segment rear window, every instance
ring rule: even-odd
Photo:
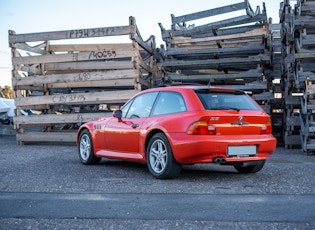
[[[208,90],[206,91],[196,91],[196,93],[203,105],[206,111],[207,110],[261,110],[261,108],[252,100],[247,95],[237,91],[233,93],[225,92],[212,92]]]

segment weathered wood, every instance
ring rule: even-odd
[[[209,42],[200,43],[194,44],[196,43],[184,43],[176,44],[176,47],[179,48],[184,48],[190,50],[205,49],[209,49],[218,48],[218,46],[217,41],[207,41]],[[255,43],[261,43],[262,41],[261,37],[260,39],[248,39],[244,40],[226,41],[220,41],[220,44],[222,48],[238,48],[248,44]]]
[[[297,53],[295,53],[294,57],[296,60],[299,59],[308,59],[310,61],[315,59],[315,51],[299,50],[299,52]]]
[[[23,144],[33,142],[38,142],[36,143],[44,142],[48,142],[67,143],[75,143],[76,141],[76,137],[77,133],[75,132],[27,132],[23,133],[17,133],[16,135],[16,139],[18,143],[22,143]]]
[[[170,41],[171,41],[171,44],[175,45],[180,43],[184,43],[191,42],[189,43],[203,42],[212,41],[223,40],[234,39],[251,37],[255,37],[260,36],[260,37],[265,36],[267,36],[267,29],[265,28],[261,28],[257,29],[254,29],[254,30],[239,34],[235,34],[218,36],[202,38],[198,38],[178,37],[172,37]]]
[[[45,96],[32,96],[28,97],[16,98],[15,103],[17,107],[22,108],[25,106],[42,105],[48,104],[51,105],[62,104],[66,105],[73,104],[73,105],[78,104],[89,104],[112,103],[123,103],[139,91],[133,90],[120,90],[115,92],[107,91],[101,92],[79,93],[68,94],[64,94]]]
[[[224,68],[240,66],[244,66],[244,65],[248,67],[254,65],[261,64],[265,62],[267,63],[270,61],[270,57],[267,55],[255,55],[257,56],[252,56],[245,58],[227,58],[221,59],[199,60],[194,60],[190,61],[180,60],[166,60],[165,62],[157,64],[160,65],[158,66],[164,67],[193,68],[202,68],[200,67],[209,68]]]
[[[119,70],[126,69],[132,69],[135,67],[134,66],[131,59],[130,61],[109,61],[103,62],[105,61],[95,62],[90,61],[82,62],[77,62],[57,63],[49,63],[44,65],[44,69],[48,71],[65,70],[79,71],[108,70],[121,69]]]
[[[211,49],[207,48],[199,49],[191,50],[193,49],[179,48],[168,48],[167,53],[168,57],[179,58],[187,58],[197,57],[195,58],[209,57],[214,56],[212,57],[218,58],[235,55],[239,57],[242,56],[248,56],[250,55],[264,53],[265,49],[264,45],[260,42],[261,43],[253,43],[242,46],[230,48],[218,48],[216,47]]]
[[[230,5],[217,8],[213,9],[211,9],[199,12],[176,17],[173,15],[171,15],[172,19],[172,23],[173,25],[175,24],[182,23],[203,18],[217,15],[231,12],[239,10],[244,9],[248,6],[247,5],[244,0],[244,2],[242,2]]]
[[[242,72],[236,73],[230,73],[226,74],[223,72],[215,74],[202,74],[190,75],[171,73],[167,73],[167,77],[174,81],[186,81],[190,82],[199,81],[217,81],[229,79],[241,79],[252,78],[257,79],[262,76],[262,71],[257,69],[253,70],[250,70]]]
[[[39,75],[26,77],[16,77],[12,78],[12,82],[13,86],[24,86],[31,85],[36,86],[46,84],[55,84],[60,83],[58,84],[69,83],[78,83],[82,82],[85,83],[91,81],[113,80],[126,79],[135,79],[139,74],[138,70],[132,69],[128,69],[124,70],[110,70],[106,71],[88,72],[73,73],[63,74]]]
[[[222,87],[238,90],[247,91],[249,91],[250,92],[254,90],[266,90],[268,89],[267,82],[257,81],[252,82],[243,84],[235,85],[237,84],[230,85],[226,84],[222,85],[217,85],[215,86]]]
[[[118,44],[113,43],[109,44],[79,44],[59,45],[55,45],[49,44],[47,51],[50,52],[69,52],[80,51],[84,52],[85,51],[87,52],[95,50],[131,50],[135,48],[131,43],[122,43]]]
[[[315,27],[314,23],[315,19],[315,17],[311,16],[306,16],[296,15],[294,21],[295,30],[302,30],[304,28],[313,28]]]
[[[155,53],[155,37],[151,36],[148,40],[144,41],[137,27],[135,17],[129,17],[129,26],[105,27],[99,28],[23,34],[17,34],[13,31],[9,31],[9,44],[12,49],[13,79],[13,84],[17,96],[15,100],[17,115],[15,119],[15,127],[17,131],[17,139],[18,143],[29,142],[73,142],[75,135],[71,134],[62,128],[62,124],[76,124],[86,122],[102,116],[97,108],[106,104],[110,110],[120,106],[141,89],[152,87],[157,73],[163,73],[158,68],[153,57]],[[131,43],[109,44],[51,44],[52,40],[84,38],[86,42],[93,37],[120,36],[128,35]],[[38,110],[40,115],[23,116],[20,111],[24,109]],[[39,45],[31,46],[28,42],[45,41]]]
[[[18,57],[13,57],[12,60],[12,64],[14,65],[25,64],[23,65],[43,63],[41,64],[48,63],[54,63],[80,61],[102,60],[111,59],[109,60],[120,58],[133,57],[138,56],[140,55],[137,50],[133,49],[134,50],[105,50],[97,51],[83,52],[68,54],[51,54],[38,56]]]
[[[115,87],[120,87],[127,86],[134,87],[136,82],[136,79],[113,79],[109,80],[92,81],[82,82],[75,82],[61,83],[57,83],[47,84],[47,87],[50,88],[95,88],[110,87],[114,88]]]
[[[57,40],[68,39],[89,38],[96,37],[111,36],[128,35],[136,32],[135,26],[117,26],[113,27],[106,27],[96,28],[84,29],[70,30],[50,32],[37,33],[17,34],[9,33],[9,44],[16,43],[31,42],[40,41]]]
[[[103,117],[109,117],[113,114],[110,112],[105,112],[103,113],[86,113],[64,114],[46,114],[36,115],[20,116],[14,117],[14,123],[17,125],[28,125],[41,124],[45,125],[50,124],[55,124],[76,123],[82,123],[97,119]]]

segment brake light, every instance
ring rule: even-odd
[[[265,123],[267,124],[262,125],[261,129],[261,133],[259,134],[268,134],[272,133],[272,129],[271,120],[269,120]]]
[[[215,126],[208,124],[208,122],[206,121],[197,121],[193,123],[188,127],[188,128],[186,133],[190,135],[214,135],[216,134],[216,130]]]

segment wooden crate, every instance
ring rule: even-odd
[[[9,44],[12,50],[12,62],[13,66],[12,81],[15,92],[16,115],[14,119],[14,126],[16,130],[18,143],[22,144],[26,142],[75,142],[75,132],[82,123],[104,116],[110,116],[112,110],[118,108],[136,93],[144,89],[153,87],[155,80],[159,73],[153,56],[155,52],[155,39],[152,35],[148,40],[144,41],[141,36],[134,17],[129,17],[129,25],[122,26],[98,28],[23,34],[17,34],[13,31],[9,31]],[[128,43],[106,43],[105,38],[111,36],[125,36]],[[93,44],[93,38],[99,38],[98,42],[104,38],[104,43]],[[69,43],[78,39],[82,42],[70,44]],[[28,116],[23,115],[27,112]]]

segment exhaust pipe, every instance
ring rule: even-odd
[[[226,162],[225,158],[221,157],[216,157],[218,158],[213,158],[213,163],[220,164],[225,164]]]

